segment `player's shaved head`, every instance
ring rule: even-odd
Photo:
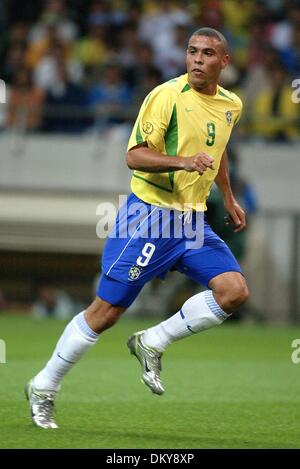
[[[200,28],[193,33],[191,37],[196,36],[200,36],[211,37],[216,39],[220,42],[223,47],[225,55],[226,54],[228,54],[229,49],[227,40],[226,39],[222,33],[212,28],[206,27],[202,27],[204,28]]]

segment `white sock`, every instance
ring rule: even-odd
[[[166,320],[155,326],[146,330],[143,337],[144,343],[148,346],[162,352],[173,342],[182,338],[218,325],[230,316],[222,310],[216,301],[211,290],[207,290],[189,298],[182,307],[181,310]]]
[[[35,376],[33,381],[36,388],[42,390],[52,390],[57,391],[60,387],[60,382],[65,375],[72,367],[97,341],[99,334],[96,333],[90,328],[85,319],[83,311],[73,318],[69,324],[66,327],[56,346],[52,356],[43,369]]]

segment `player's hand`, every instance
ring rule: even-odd
[[[197,171],[201,176],[208,169],[214,169],[213,165],[214,161],[212,157],[203,152],[200,152],[195,155],[191,157],[185,157],[184,160],[184,169],[189,172],[192,172]]]
[[[229,215],[225,218],[225,223],[228,224],[232,223],[235,227],[234,232],[238,232],[243,230],[246,226],[246,215],[244,211],[234,198],[233,200],[227,201],[225,200],[224,204],[227,211]]]

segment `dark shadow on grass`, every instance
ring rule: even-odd
[[[110,431],[103,429],[99,431],[83,431],[85,430],[68,427],[68,432],[70,431],[73,437],[77,434],[82,436],[86,435],[95,437],[99,437],[99,444],[101,444],[101,439],[105,441],[109,440],[113,442],[111,448],[116,447],[115,440],[121,439],[119,447],[122,450],[122,442],[127,439],[136,441],[135,448],[164,448],[168,447],[185,449],[190,447],[197,448],[210,448],[227,447],[225,448],[237,447],[237,443],[241,443],[241,447],[251,447],[251,443],[249,440],[237,439],[236,437],[233,439],[223,437],[221,438],[216,438],[198,435],[176,435],[172,432],[163,434],[144,431],[117,431],[119,430]],[[102,446],[95,446],[95,448],[107,447],[107,445]],[[146,441],[146,445],[141,444]],[[124,448],[128,448],[127,444]]]
[[[22,444],[17,444],[18,436],[14,442],[0,447],[5,448],[24,448],[33,449],[37,448],[70,449],[86,448],[87,449],[115,448],[124,449],[130,448],[139,449],[164,449],[168,448],[181,449],[229,449],[233,448],[248,449],[263,448],[267,449],[278,448],[295,448],[295,445],[279,445],[274,441],[259,438],[250,440],[242,437],[215,437],[207,435],[180,435],[180,433],[176,435],[172,432],[160,433],[153,433],[153,431],[140,431],[108,430],[103,429],[95,430],[85,430],[81,428],[68,426],[67,428],[61,426],[56,430],[46,430],[40,429],[28,423],[20,426],[23,433],[22,440]],[[28,442],[23,440],[28,436]],[[88,443],[81,440],[87,439]]]

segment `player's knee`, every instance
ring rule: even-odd
[[[232,313],[247,301],[249,294],[247,285],[244,278],[242,276],[238,276],[232,277],[215,285],[213,289],[216,300],[222,309],[228,313]]]
[[[248,288],[245,282],[241,283],[237,282],[237,283],[232,285],[228,290],[224,292],[221,298],[221,305],[222,309],[228,312],[232,313],[246,302],[248,298],[249,294]]]
[[[106,329],[110,328],[116,323],[126,308],[120,306],[116,306],[112,305],[101,299],[97,297],[94,301],[86,311],[86,318],[90,326],[94,331],[99,333]]]

